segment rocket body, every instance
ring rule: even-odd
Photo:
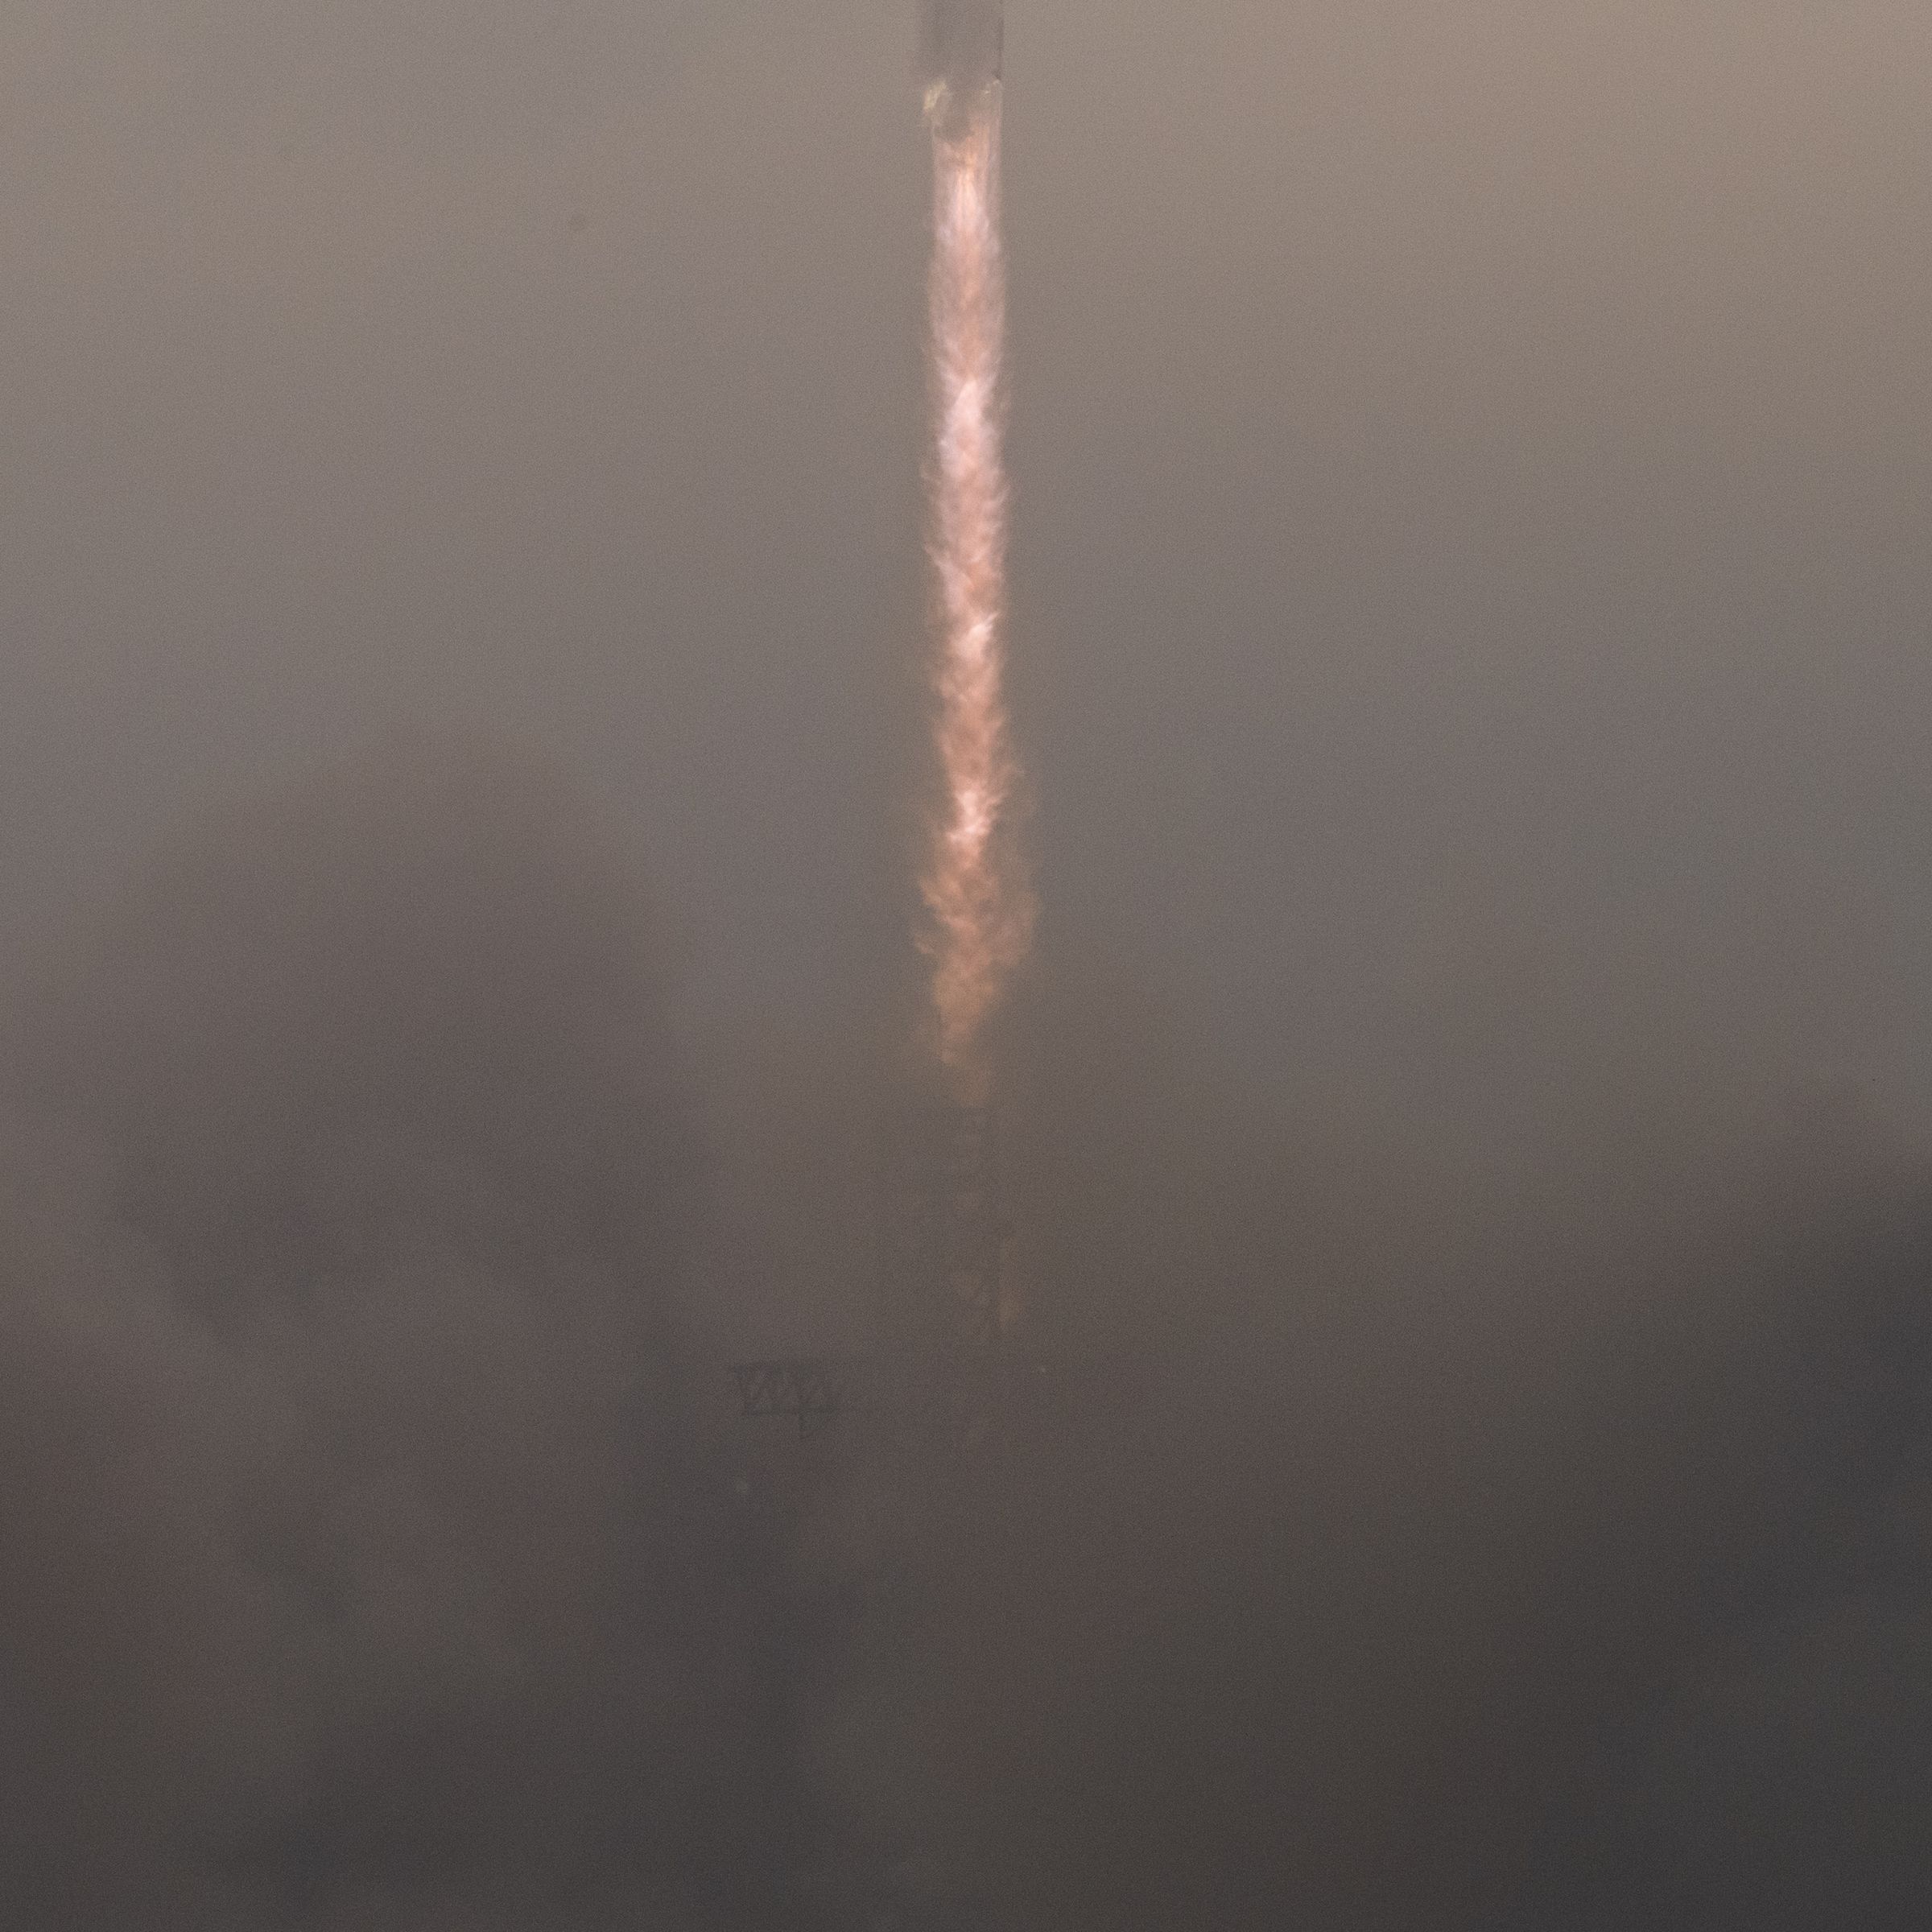
[[[956,137],[1001,83],[1003,52],[1003,0],[923,0],[920,70],[926,85],[928,115],[936,131]]]

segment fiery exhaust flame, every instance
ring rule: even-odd
[[[920,883],[927,918],[920,943],[931,960],[939,1059],[963,1098],[984,1097],[981,1030],[1030,944],[1034,906],[1012,824],[1017,772],[1001,695],[1007,502],[1001,454],[1004,300],[998,200],[1000,94],[997,79],[962,99],[940,81],[927,94],[934,147],[935,202],[929,304],[934,418],[929,542],[936,590],[935,733],[943,795]]]

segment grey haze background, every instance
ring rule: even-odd
[[[0,327],[10,408],[0,456],[0,863],[11,1038],[0,1492],[0,1876],[31,1926],[1917,1926],[1928,1910],[1928,1232],[1927,617],[1929,22],[1905,4],[1043,5],[1008,19],[1005,165],[1013,296],[1015,705],[1037,787],[1042,955],[1006,1040],[1034,1323],[1067,1389],[1005,1463],[939,1501],[837,1485],[803,1525],[738,1488],[714,1367],[741,1345],[859,1333],[866,1121],[910,983],[905,857],[917,764],[923,140],[904,6],[14,3],[0,22]],[[854,1644],[848,1597],[903,1558],[926,1611]]]

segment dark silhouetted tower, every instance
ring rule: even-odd
[[[969,1443],[984,1435],[993,1415],[1000,1373],[1002,1292],[1009,1233],[1001,1194],[997,1114],[989,1107],[938,1104],[907,1108],[887,1117],[881,1136],[879,1216],[881,1339],[892,1382],[911,1410],[940,1426],[956,1443]]]

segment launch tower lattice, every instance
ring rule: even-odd
[[[969,1445],[984,1436],[993,1421],[1000,1388],[1002,1310],[1009,1232],[1002,1196],[997,1117],[989,1107],[931,1104],[895,1111],[882,1123],[877,1199],[879,1349],[869,1374],[860,1363],[803,1357],[741,1364],[733,1370],[745,1416],[796,1415],[802,1431],[875,1406],[892,1411],[904,1427],[938,1426],[955,1445]]]

